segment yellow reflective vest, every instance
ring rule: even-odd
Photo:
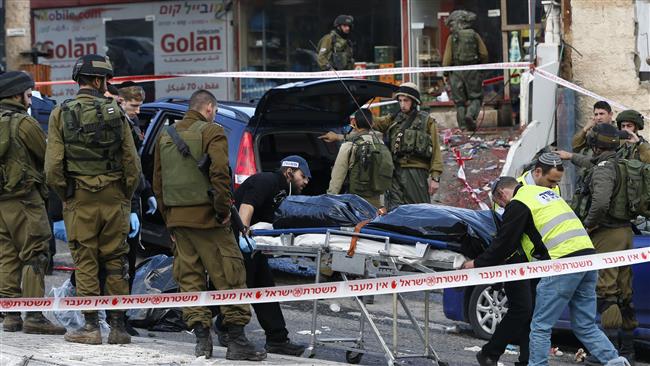
[[[527,206],[531,212],[535,227],[539,233],[551,259],[561,258],[582,250],[594,248],[589,236],[581,222],[567,203],[555,192],[549,188],[532,185],[523,185],[517,191],[513,198]],[[539,259],[534,255],[535,245],[525,233],[522,237],[521,244],[525,254],[529,261]]]

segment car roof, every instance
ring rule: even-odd
[[[255,106],[249,103],[228,101],[218,101],[218,114],[246,123],[248,123],[249,119],[254,115],[255,110]],[[155,108],[178,111],[183,113],[188,110],[189,99],[180,97],[167,97],[165,98],[158,99],[153,102],[143,104],[142,108]]]

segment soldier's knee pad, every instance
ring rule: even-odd
[[[598,311],[601,315],[601,324],[603,328],[621,328],[623,321],[621,311],[618,304],[613,301],[605,299],[598,299]]]

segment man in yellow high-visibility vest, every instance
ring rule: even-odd
[[[507,259],[515,256],[523,260],[544,260],[591,254],[595,253],[594,246],[580,220],[566,202],[549,188],[532,185],[522,185],[514,178],[505,176],[498,179],[493,186],[492,193],[493,200],[505,209],[503,223],[490,247],[476,259],[465,263],[462,268],[482,267],[502,264]],[[566,307],[570,308],[572,327],[576,336],[603,365],[630,365],[625,358],[620,357],[616,349],[596,324],[596,284],[598,277],[597,270],[579,273],[551,276],[542,278],[537,286],[535,306],[530,329],[530,352],[528,366],[548,365],[548,351],[551,345],[550,339],[552,328]],[[510,337],[521,336],[521,323],[516,324],[506,316],[497,330],[503,326],[512,332]],[[480,352],[476,356],[481,365],[496,365],[496,360]]]

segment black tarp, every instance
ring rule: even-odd
[[[403,205],[382,216],[376,218],[365,227],[420,237],[428,239],[459,243],[461,244],[460,253],[472,258],[481,253],[491,242],[496,233],[497,228],[493,212],[489,210],[473,210],[448,206],[425,204],[413,204],[409,205]]]
[[[359,196],[351,194],[332,195],[327,194],[316,196],[305,196],[299,195],[287,197],[280,205],[275,213],[275,219],[273,225],[274,229],[301,228],[330,227],[339,227],[343,226],[352,227],[364,220],[371,220],[376,217],[377,210],[369,203]]]

